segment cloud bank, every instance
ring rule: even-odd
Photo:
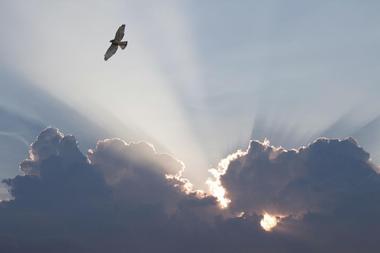
[[[252,141],[247,151],[235,159],[231,160],[224,174],[220,176],[220,180],[227,192],[227,198],[232,199],[231,208],[243,211],[262,213],[266,211],[281,215],[300,215],[310,212],[328,212],[332,211],[348,199],[361,191],[371,191],[371,187],[377,187],[378,176],[369,160],[369,154],[365,151],[351,138],[341,140],[320,138],[310,145],[299,149],[287,150],[271,146],[267,143]]]
[[[153,146],[147,143],[128,143],[120,139],[106,139],[101,141],[85,155],[81,153],[75,137],[61,133],[58,129],[50,128],[43,131],[30,147],[29,156],[19,165],[24,175],[5,180],[14,200],[0,202],[0,252],[7,252],[323,252],[377,252],[380,245],[376,236],[380,231],[380,196],[380,179],[369,159],[369,155],[351,138],[343,140],[319,139],[308,146],[295,150],[288,150],[271,146],[266,142],[252,141],[246,151],[239,151],[222,160],[218,168],[212,170],[213,178],[209,180],[210,194],[195,189],[189,180],[183,177],[185,165],[176,158],[157,152]],[[270,232],[264,231],[262,223],[278,223]],[[222,198],[230,199],[221,209]]]

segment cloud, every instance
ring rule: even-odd
[[[1,203],[0,218],[3,225],[0,229],[0,249],[10,252],[51,252],[84,252],[88,249],[94,252],[103,252],[114,243],[120,248],[128,247],[133,249],[158,247],[158,241],[150,245],[138,237],[165,229],[173,230],[167,233],[176,233],[170,225],[171,219],[183,220],[175,226],[186,221],[190,224],[198,219],[206,224],[211,220],[211,214],[215,214],[218,209],[215,198],[199,191],[192,191],[190,182],[180,174],[184,171],[184,164],[168,155],[157,153],[152,145],[145,143],[127,143],[119,139],[110,139],[99,141],[95,149],[90,151],[87,158],[79,150],[74,136],[62,134],[58,129],[48,128],[41,133],[30,147],[29,156],[20,166],[25,175],[3,181],[10,187],[14,200]],[[160,235],[150,234],[155,237],[157,241]],[[169,247],[168,241],[161,247]],[[51,239],[50,244],[46,242],[46,237]],[[5,243],[14,240],[14,244]],[[191,214],[191,222],[187,213]]]
[[[230,159],[228,165],[220,171],[218,179],[226,190],[226,197],[232,200],[230,208],[238,211],[262,213],[268,212],[280,215],[300,215],[310,212],[330,212],[336,209],[348,198],[375,185],[380,176],[374,170],[375,166],[369,162],[369,154],[365,151],[351,138],[342,140],[320,138],[308,146],[297,149],[288,150],[271,146],[266,142],[252,141],[247,151]]]
[[[224,196],[213,195],[194,189],[190,181],[183,176],[185,167],[182,162],[171,156],[157,152],[153,146],[144,142],[128,143],[120,139],[103,139],[85,156],[79,150],[74,136],[64,134],[57,129],[49,128],[41,133],[30,147],[29,156],[20,165],[24,174],[4,181],[13,196],[13,200],[0,202],[0,251],[7,252],[149,252],[274,252],[358,252],[360,246],[366,252],[377,252],[379,245],[376,236],[379,232],[380,190],[380,181],[369,160],[369,155],[352,139],[339,140],[329,139],[319,139],[310,145],[296,150],[287,150],[270,146],[268,142],[252,141],[248,149],[234,153],[221,161],[218,168],[213,170],[214,180],[209,180],[210,184],[225,190]],[[279,215],[277,226],[270,232],[265,231],[260,225],[264,212]],[[230,202],[224,209],[220,209],[219,197],[229,198]]]
[[[276,215],[278,223],[275,230],[288,238],[297,238],[298,244],[306,246],[310,252],[375,252],[379,247],[376,236],[380,231],[380,220],[378,216],[380,209],[380,177],[376,170],[376,165],[371,162],[370,155],[351,138],[341,140],[321,138],[307,146],[290,150],[272,146],[267,142],[251,141],[247,150],[234,153],[222,160],[218,167],[212,170],[214,177],[214,182],[224,189],[225,193],[224,197],[230,201],[228,208],[232,213],[242,213],[244,217],[250,214],[269,214]]]
[[[206,195],[200,191],[193,191],[193,186],[187,179],[182,177],[184,170],[184,164],[170,155],[157,153],[155,149],[152,145],[145,142],[133,143],[127,143],[120,139],[108,139],[98,142],[95,149],[88,152],[88,159],[95,169],[102,172],[108,184],[113,189],[114,197],[121,201],[125,201],[128,205],[137,204],[161,205],[167,211],[174,212],[178,206],[180,201],[183,201],[191,196],[202,198]]]

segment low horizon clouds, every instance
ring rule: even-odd
[[[0,65],[24,80],[30,86],[34,85],[47,92],[115,135],[121,137],[128,136],[130,129],[137,129],[146,134],[136,139],[146,139],[185,162],[188,168],[185,173],[199,188],[210,166],[237,148],[245,147],[249,138],[256,139],[267,137],[276,145],[292,148],[307,144],[333,125],[335,121],[352,110],[361,109],[346,129],[363,126],[378,116],[379,101],[376,96],[379,92],[378,57],[380,38],[377,25],[379,21],[377,1],[366,4],[353,1],[342,3],[324,0],[313,3],[302,3],[298,1],[243,1],[233,2],[205,1],[201,3],[189,1],[101,1],[62,2],[37,0],[25,1],[14,0],[0,3],[0,29],[4,37],[0,49]],[[105,64],[102,59],[109,39],[122,22],[126,24],[130,45],[127,53],[117,56]],[[379,139],[370,137],[379,130],[379,124],[372,128],[363,128],[357,139],[369,149],[376,159],[379,155]],[[28,107],[23,100],[9,96],[0,102],[17,109]],[[346,137],[345,126],[329,137]],[[11,81],[2,80],[6,90],[15,84]],[[52,121],[52,126],[65,127]]]
[[[122,249],[137,252],[241,252],[256,250],[263,252],[359,252],[376,252],[380,246],[376,236],[379,232],[380,220],[377,215],[380,209],[380,176],[376,171],[368,153],[351,138],[341,140],[324,138],[318,139],[308,146],[290,150],[269,145],[269,141],[251,141],[247,150],[235,152],[223,159],[210,175],[210,182],[224,189],[223,195],[218,191],[204,191],[199,190],[184,176],[185,164],[172,156],[160,153],[150,144],[145,142],[127,142],[117,138],[100,140],[85,156],[78,148],[78,142],[74,136],[64,134],[54,127],[43,130],[30,147],[28,157],[19,165],[24,174],[3,181],[7,186],[11,195],[9,199],[0,202],[0,250],[5,252],[118,252]],[[230,200],[223,203],[223,198]]]

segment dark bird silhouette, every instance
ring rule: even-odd
[[[112,56],[115,54],[118,48],[119,45],[121,49],[125,49],[128,43],[128,41],[120,41],[123,39],[124,35],[125,27],[125,23],[118,28],[118,29],[113,40],[110,40],[111,45],[106,52],[104,56],[104,60],[106,61]]]

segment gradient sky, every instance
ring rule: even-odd
[[[175,1],[80,1],[17,0],[0,2],[0,83],[0,107],[21,120],[13,120],[12,126],[0,130],[0,138],[13,140],[14,149],[19,149],[32,140],[38,131],[51,124],[84,139],[95,142],[85,127],[92,124],[72,120],[74,112],[97,125],[96,136],[123,137],[130,141],[146,139],[185,162],[189,179],[201,186],[208,176],[207,170],[212,167],[224,156],[239,147],[246,147],[250,138],[259,139],[268,138],[272,143],[290,148],[308,144],[318,136],[341,137],[353,135],[371,154],[374,161],[380,161],[380,99],[380,65],[378,60],[380,56],[380,2],[376,1]],[[126,38],[129,42],[127,50],[118,53],[107,62],[103,62],[103,55],[118,26],[123,23],[127,26]],[[18,174],[16,163],[13,171],[8,168],[0,173],[0,178]],[[20,128],[30,121],[35,130],[29,132]],[[59,104],[62,114],[53,110],[52,103]],[[78,136],[76,123],[81,126],[82,131]],[[33,91],[41,94],[31,99]],[[28,149],[24,148],[19,160]]]
[[[316,1],[286,0],[251,1],[125,0],[102,1],[0,0],[0,184],[0,252],[31,253],[175,252],[188,253],[216,252],[220,253],[243,252],[378,253],[380,228],[380,56],[380,1],[320,0]],[[120,24],[126,24],[128,47],[105,62],[104,54]]]

